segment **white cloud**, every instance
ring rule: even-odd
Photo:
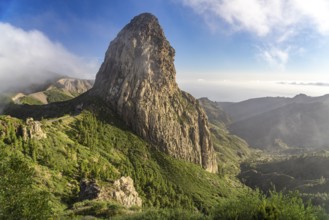
[[[273,50],[268,50],[263,48],[260,55],[265,61],[281,68],[288,60],[289,56],[298,53],[293,49],[300,47],[295,45],[294,39],[299,36],[312,33],[325,36],[329,34],[329,0],[314,0],[310,1],[306,0],[180,0],[184,5],[189,7],[205,19],[206,23],[211,26],[212,29],[219,28],[222,21],[226,22],[233,31],[242,31],[250,33],[259,38],[267,45],[273,45],[274,48],[291,47],[291,51]]]
[[[289,59],[289,48],[285,49],[281,49],[276,47],[271,46],[273,47],[266,49],[260,48],[260,53],[259,55],[261,59],[265,61],[272,67],[278,69],[282,71],[285,70],[285,67]]]
[[[16,85],[20,85],[33,82],[39,79],[45,79],[49,77],[50,72],[79,77],[94,76],[99,65],[97,60],[87,60],[71,53],[58,42],[53,42],[46,37],[42,32],[36,30],[26,31],[6,23],[0,23],[0,86],[0,90],[4,90]]]
[[[296,11],[299,13],[299,17],[298,22],[300,23],[309,21],[309,24],[314,25],[317,31],[322,34],[327,35],[329,34],[329,22],[328,24],[329,16],[329,2],[326,0],[314,0],[310,1],[300,0],[291,0],[291,3]]]
[[[278,84],[285,85],[289,85],[304,86],[322,86],[329,87],[329,83],[327,82],[301,82],[291,81],[285,82],[287,81],[281,81],[283,82],[278,82]]]
[[[184,5],[191,7],[194,11],[208,19],[210,15],[214,19],[223,19],[235,29],[238,30],[242,30],[254,33],[260,36],[265,36],[274,32],[281,32],[285,34],[290,31],[289,29],[299,25],[312,27],[322,34],[329,34],[329,23],[327,22],[329,19],[329,2],[326,0],[314,0],[310,1],[304,0],[234,0],[181,0]]]

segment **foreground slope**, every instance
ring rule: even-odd
[[[107,115],[97,117],[87,111],[77,116],[65,116],[57,119],[45,120],[41,122],[27,120],[26,122],[7,116],[1,116],[0,121],[1,136],[0,141],[1,155],[8,158],[18,156],[34,170],[33,183],[40,191],[48,193],[52,206],[53,214],[64,215],[84,215],[89,214],[101,216],[108,216],[115,215],[107,209],[95,211],[97,204],[111,205],[124,212],[126,204],[112,196],[113,183],[123,176],[130,176],[134,182],[134,186],[143,202],[143,207],[159,207],[193,209],[197,209],[206,213],[223,198],[239,194],[239,189],[233,189],[232,184],[239,185],[237,181],[221,179],[217,175],[208,173],[198,166],[181,160],[176,160],[156,150],[148,143],[144,141],[128,130],[122,121],[117,119],[117,115],[110,111],[98,113],[98,115]],[[89,188],[95,187],[101,190],[90,195],[88,190],[84,191],[83,188],[86,183]]]
[[[283,219],[291,218],[296,219],[318,219],[325,214],[319,209],[309,206],[304,206],[301,200],[297,197],[283,196],[279,194],[275,194],[268,198],[257,192],[250,191],[243,185],[233,178],[222,178],[218,175],[207,172],[197,165],[181,160],[174,159],[167,155],[158,151],[148,143],[138,137],[125,126],[123,121],[119,120],[116,114],[105,109],[94,113],[85,110],[80,115],[72,116],[67,115],[56,119],[44,120],[40,122],[31,120],[24,121],[7,116],[0,116],[0,128],[2,132],[0,138],[0,173],[2,177],[0,181],[0,189],[0,219],[46,219],[50,217],[64,219],[84,218],[83,216],[103,218],[136,219],[260,219],[275,215]],[[125,183],[118,188],[120,182]],[[127,181],[131,178],[133,182]]]

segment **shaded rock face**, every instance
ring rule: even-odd
[[[180,90],[175,80],[176,74],[174,64],[174,56],[175,52],[165,37],[156,17],[150,14],[146,13],[136,17],[127,25],[123,29],[111,43],[106,53],[104,61],[96,77],[95,84],[90,93],[99,96],[109,103],[127,124],[139,135],[155,145],[162,151],[174,157],[199,164],[205,169],[211,172],[217,172],[217,164],[208,126],[207,118],[203,110],[192,96]]]
[[[86,180],[86,179],[81,181],[80,185],[79,200],[83,201],[84,200],[88,200],[97,199],[101,190],[99,186],[97,185],[95,181],[91,180]]]

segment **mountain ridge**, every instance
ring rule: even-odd
[[[47,104],[52,102],[68,100],[78,96],[79,95],[86,92],[91,89],[94,83],[94,80],[78,79],[76,78],[66,77],[56,79],[47,81],[44,85],[39,85],[39,89],[34,89],[31,93],[27,92],[23,93],[24,92],[19,92],[11,96],[12,101],[17,104]]]
[[[247,100],[239,103],[225,104],[223,107],[224,111],[227,111],[232,121],[228,126],[231,132],[246,140],[250,146],[263,149],[272,150],[286,149],[287,147],[309,149],[317,149],[326,147],[329,143],[329,139],[327,138],[326,131],[329,127],[329,122],[328,118],[329,114],[329,95],[325,95],[317,97],[311,97],[304,94],[299,94],[292,98],[278,97],[267,97]]]

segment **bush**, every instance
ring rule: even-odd
[[[52,213],[49,203],[50,199],[49,193],[35,189],[33,186],[33,182],[34,170],[28,166],[28,164],[22,157],[13,155],[3,155],[3,152],[0,156],[0,219],[46,219],[50,217]]]
[[[270,192],[269,196],[265,196],[257,190],[255,191],[250,191],[247,193],[243,194],[238,198],[232,198],[225,200],[217,206],[214,212],[213,217],[215,219],[233,219],[237,220],[241,219],[245,220],[258,219],[294,219],[298,220],[319,219],[328,219],[329,216],[324,212],[321,208],[313,206],[310,204],[305,205],[300,197],[299,198],[298,192],[290,193],[286,195],[273,191]]]
[[[193,212],[180,209],[156,209],[152,210],[148,210],[144,212],[130,215],[123,216],[115,218],[113,219],[118,220],[187,220],[185,219],[194,220],[198,220],[209,219],[209,218],[199,213],[195,213]]]
[[[112,202],[101,201],[91,200],[85,200],[85,201],[74,204],[73,211],[74,215],[89,216],[105,217],[106,218],[112,217],[122,213],[124,209],[122,206],[116,203]]]

